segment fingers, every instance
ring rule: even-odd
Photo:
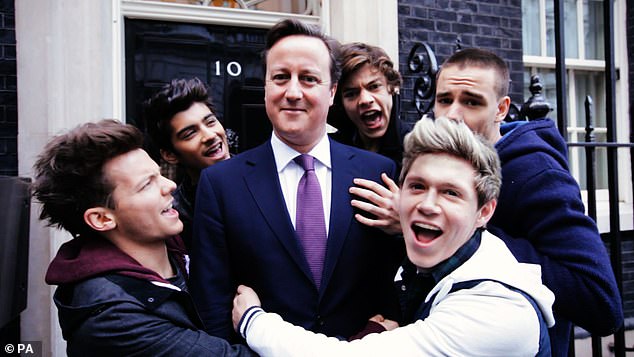
[[[395,321],[387,319],[383,320],[385,321],[378,322],[380,323],[389,331],[399,327],[398,323]]]
[[[381,228],[386,226],[388,224],[387,220],[376,220],[367,218],[360,214],[355,214],[355,219],[360,222],[360,223],[370,227],[377,227]]]
[[[373,181],[359,178],[354,178],[353,183],[357,186],[353,186],[350,188],[354,188],[359,191],[363,192],[367,195],[374,194],[380,197],[390,197],[392,193],[389,189],[378,183]]]
[[[385,187],[378,183],[373,181],[359,178],[354,179],[353,182],[356,186],[350,187],[349,191],[350,193],[373,203],[384,207],[391,206],[394,198],[400,191],[395,182],[384,173],[380,176],[387,187]]]
[[[383,322],[385,319],[381,314],[377,314],[369,319],[370,321],[379,322]]]
[[[363,201],[353,199],[350,204],[355,208],[359,209],[363,211],[371,214],[378,217],[386,217],[390,215],[391,205],[387,205],[384,207]]]
[[[253,291],[250,287],[243,285],[239,285],[236,291],[236,295],[247,293],[251,291]]]
[[[386,185],[389,190],[394,193],[399,191],[399,188],[395,181],[390,178],[387,174],[383,173],[382,172],[381,177],[383,181]]]

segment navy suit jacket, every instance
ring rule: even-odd
[[[287,321],[330,336],[349,337],[362,329],[369,318],[378,313],[397,318],[398,306],[393,284],[393,277],[405,253],[402,239],[386,235],[382,231],[362,225],[356,221],[348,190],[353,184],[353,178],[364,178],[380,182],[380,174],[384,172],[393,177],[396,168],[394,162],[380,155],[343,145],[330,139],[332,170],[332,191],[329,233],[321,287],[319,291],[312,280],[310,271],[288,213],[280,186],[270,141],[233,158],[203,170],[198,186],[194,222],[194,236],[191,254],[191,272],[190,289],[208,334],[226,338],[234,337],[231,319],[232,301],[238,284],[248,285],[257,292],[266,311],[278,313]]]

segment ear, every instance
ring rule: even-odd
[[[330,92],[330,101],[329,103],[331,107],[334,103],[334,100],[338,84],[336,83],[331,87]]]
[[[509,96],[503,96],[499,101],[497,107],[497,111],[495,121],[497,123],[501,123],[507,115],[510,109],[510,106],[511,100]]]
[[[160,154],[163,159],[164,160],[168,163],[173,165],[177,165],[179,162],[178,156],[174,153],[170,151],[162,149],[160,149]]]
[[[87,209],[84,213],[84,220],[88,226],[97,231],[102,232],[108,231],[113,229],[117,226],[115,217],[110,209],[103,207],[95,207]]]
[[[489,201],[482,206],[479,210],[479,216],[477,220],[476,221],[476,226],[478,227],[482,227],[486,226],[486,224],[491,218],[494,212],[497,205],[497,200],[494,199]]]

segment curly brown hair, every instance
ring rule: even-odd
[[[346,43],[340,47],[339,58],[342,69],[340,83],[345,83],[349,77],[364,65],[369,64],[377,69],[384,74],[387,83],[391,91],[401,86],[402,82],[402,78],[400,74],[394,67],[392,60],[382,48],[359,42]]]

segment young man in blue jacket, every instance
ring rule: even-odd
[[[176,235],[184,228],[173,205],[172,193],[176,185],[161,175],[158,166],[142,148],[143,136],[135,127],[112,120],[106,120],[96,123],[87,123],[51,139],[35,164],[34,196],[42,205],[40,218],[48,221],[49,225],[65,229],[74,237],[62,245],[46,273],[46,283],[58,286],[54,298],[69,356],[202,356],[252,356],[252,352],[244,346],[231,346],[226,341],[206,334],[187,290],[187,261],[182,243]]]

